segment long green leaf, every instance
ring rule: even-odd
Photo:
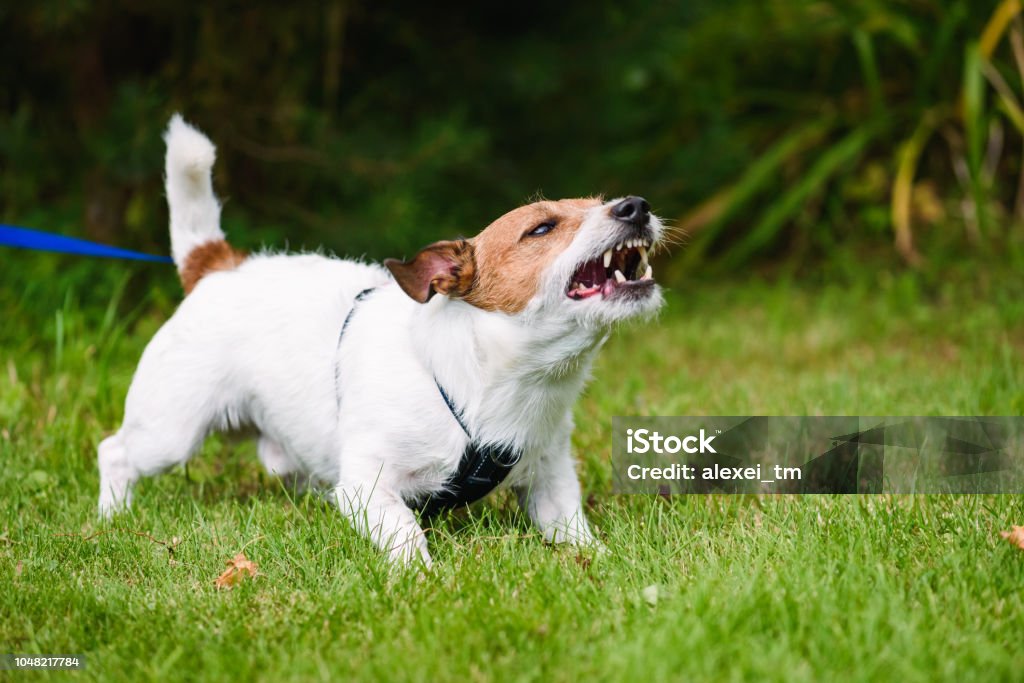
[[[1023,10],[1020,0],[1003,0],[997,7],[982,33],[979,50],[981,57],[987,59],[991,56],[1012,19]]]
[[[925,52],[920,70],[915,85],[915,99],[919,107],[924,106],[937,79],[940,69],[950,52],[950,48],[955,46],[954,38],[956,30],[967,17],[967,9],[964,2],[957,2],[944,11],[942,20],[933,43]]]
[[[913,244],[911,209],[913,190],[913,181],[921,153],[938,120],[938,113],[934,110],[929,110],[922,117],[912,135],[901,145],[897,155],[897,171],[892,191],[891,208],[891,218],[895,234],[895,245],[900,254],[912,265],[920,264],[921,258]]]
[[[870,34],[859,28],[853,31],[853,41],[857,52],[860,65],[871,103],[872,113],[877,116],[884,113],[885,107],[880,78],[875,52]]]
[[[757,193],[768,186],[776,179],[778,169],[788,160],[800,152],[809,144],[827,132],[831,125],[831,120],[821,120],[797,128],[786,135],[758,158],[735,184],[723,193],[719,193],[715,198],[721,198],[720,206],[713,217],[700,232],[700,239],[696,241],[686,250],[684,259],[687,264],[696,262],[730,219],[734,217]],[[685,217],[682,222],[688,222]]]
[[[970,189],[979,231],[985,235],[987,231],[987,200],[982,173],[985,128],[984,113],[984,80],[981,53],[977,42],[973,42],[967,46],[964,66],[963,87],[963,114],[967,148],[967,163],[970,176]]]
[[[995,66],[990,62],[982,60],[983,73],[995,90],[1000,102],[999,107],[1013,124],[1019,132],[1024,133],[1024,112],[1011,88]]]
[[[769,207],[760,221],[740,241],[737,245],[728,251],[722,260],[722,265],[726,267],[738,265],[770,242],[815,192],[821,190],[829,179],[846,164],[858,157],[878,133],[880,126],[876,123],[869,123],[857,128],[838,143],[823,153],[814,164],[791,189]]]

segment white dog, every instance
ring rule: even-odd
[[[188,296],[147,346],[128,392],[123,426],[99,445],[100,515],[108,516],[130,504],[135,481],[187,461],[211,431],[250,425],[259,430],[258,455],[270,473],[314,478],[333,487],[333,497],[354,526],[400,563],[430,562],[426,539],[413,510],[431,513],[473,501],[500,484],[514,487],[527,513],[549,542],[594,543],[581,503],[581,492],[571,453],[572,407],[587,378],[592,361],[613,322],[656,311],[663,301],[646,256],[662,235],[662,226],[642,198],[539,201],[508,212],[470,240],[434,242],[408,261],[387,260],[383,266],[308,254],[246,256],[229,247],[219,226],[220,207],[210,184],[216,149],[204,135],[175,115],[167,130],[166,180],[172,252]]]

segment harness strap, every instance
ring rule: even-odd
[[[521,458],[522,452],[508,445],[479,445],[472,437],[464,422],[462,410],[456,408],[454,403],[435,377],[435,384],[455,420],[470,439],[463,454],[456,472],[445,481],[441,490],[433,492],[421,505],[421,517],[428,519],[443,511],[465,506],[482,499],[502,483]]]
[[[421,516],[426,520],[443,511],[469,505],[483,498],[503,482],[519,460],[519,453],[510,447],[477,447],[471,442],[463,453],[458,469],[444,484],[442,489],[431,494],[421,506]]]
[[[338,346],[340,347],[342,337],[348,326],[356,310],[356,305],[364,299],[368,295],[376,289],[372,287],[363,290],[355,296],[353,304],[344,321],[339,333]]]
[[[434,380],[437,388],[442,397],[453,416],[466,435],[472,439],[469,431],[464,421],[462,410],[456,408],[454,403],[435,377]]]
[[[444,483],[441,489],[429,495],[420,507],[423,518],[428,519],[443,511],[467,505],[481,499],[501,484],[521,458],[522,452],[508,445],[480,445],[472,436],[464,420],[463,412],[454,402],[435,376],[434,381],[440,395],[454,418],[469,439],[457,469]],[[339,333],[338,344],[339,350],[345,332],[354,315],[358,304],[376,288],[369,288],[360,292],[355,298],[352,307],[346,316]],[[337,402],[340,410],[340,369],[336,367],[335,377]]]
[[[336,352],[340,349],[342,340],[345,332],[355,312],[357,305],[367,296],[374,291],[375,288],[371,287],[360,291],[355,297],[351,308],[346,316],[340,329],[336,348]],[[335,389],[336,407],[340,411],[340,365],[336,359],[335,366]]]

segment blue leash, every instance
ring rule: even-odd
[[[56,252],[98,257],[128,259],[165,263],[174,263],[170,257],[143,253],[109,246],[81,239],[9,225],[0,224],[0,245],[40,251]]]

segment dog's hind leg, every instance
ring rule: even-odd
[[[277,441],[261,433],[257,443],[257,451],[259,459],[269,473],[274,475],[283,477],[296,471],[298,467],[283,449]]]
[[[126,421],[117,433],[101,442],[98,453],[100,477],[99,513],[103,517],[110,517],[119,510],[128,508],[131,503],[133,486],[140,478],[157,474],[175,465],[186,463],[198,448],[205,435],[205,425],[195,424],[188,425],[177,419],[173,425],[165,417],[152,422]]]
[[[180,363],[166,362],[167,353],[157,345],[153,353],[147,350],[133,380],[126,403],[124,421],[117,433],[101,442],[98,451],[98,463],[100,475],[99,512],[104,518],[130,505],[133,485],[142,477],[154,475],[176,465],[186,463],[199,447],[222,410],[218,410],[212,399],[215,394],[215,382],[210,380],[210,374],[202,369],[190,371]]]
[[[259,437],[257,444],[258,457],[268,473],[280,477],[287,488],[302,492],[306,487],[307,481],[303,474],[300,466],[281,446],[278,442],[264,434]]]
[[[138,475],[127,459],[119,432],[103,440],[98,447],[98,460],[100,475],[99,514],[103,517],[108,517],[121,508],[130,507],[132,492],[132,487]]]

